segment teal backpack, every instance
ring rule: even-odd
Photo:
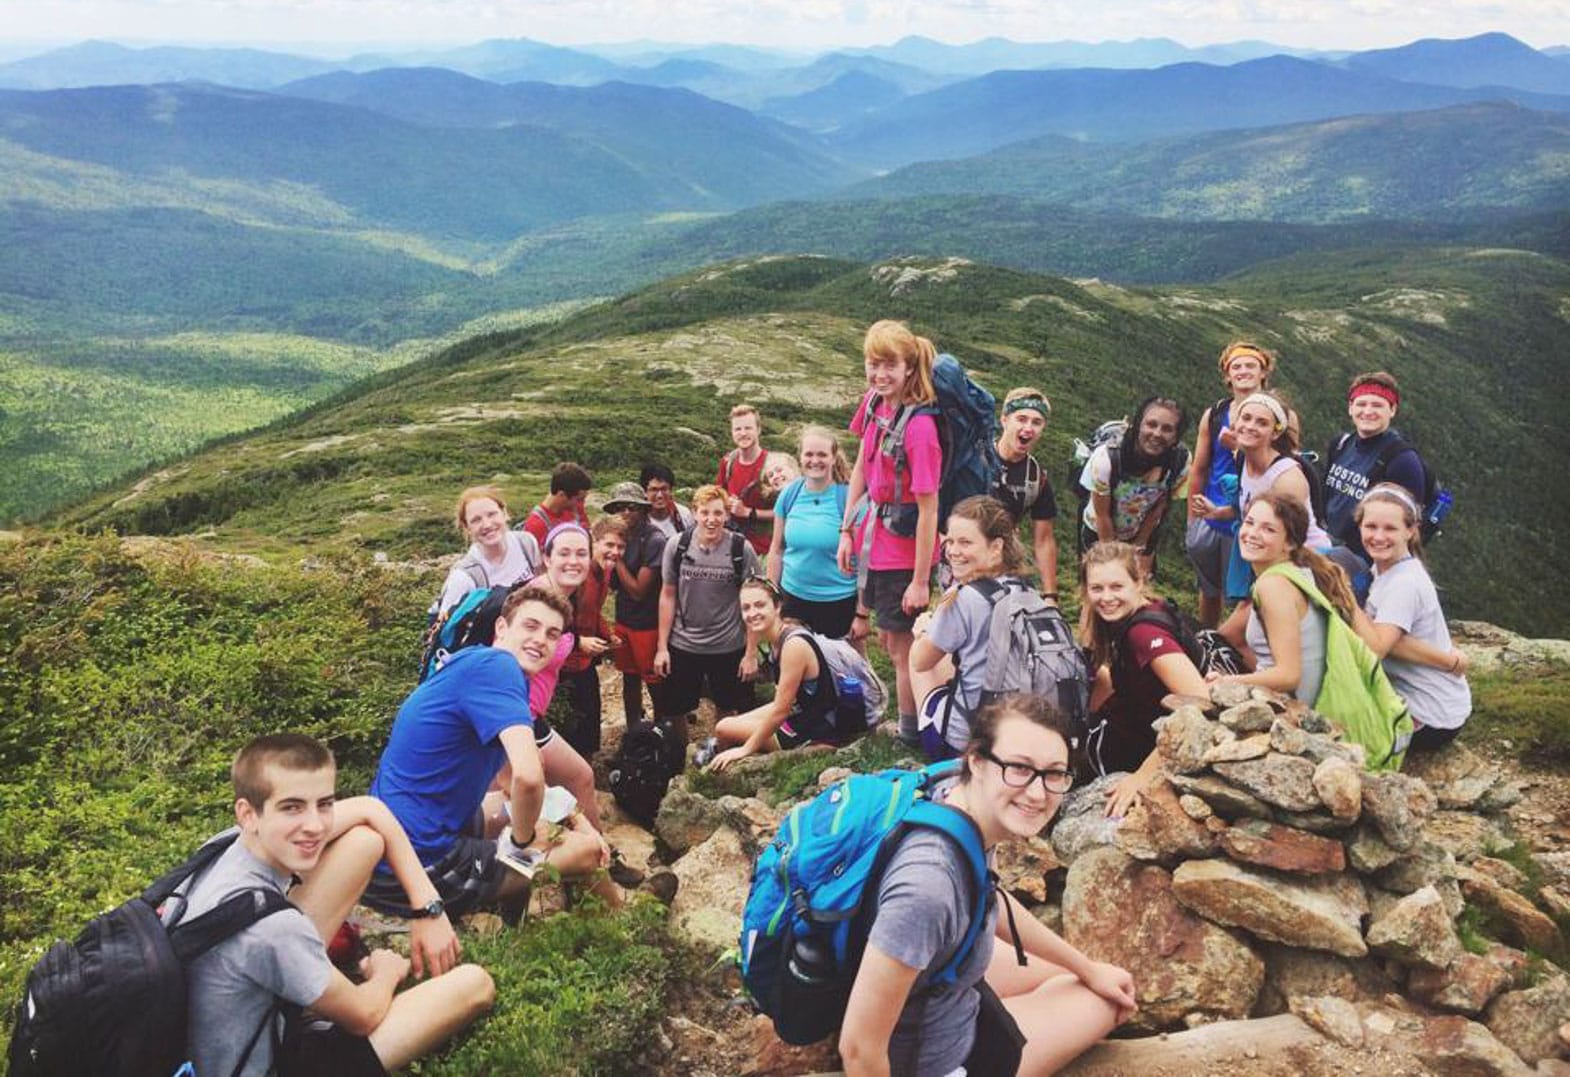
[[[901,838],[915,827],[929,828],[947,836],[961,850],[970,869],[975,908],[962,942],[930,981],[952,983],[985,923],[992,882],[980,833],[967,814],[928,799],[933,784],[959,775],[958,759],[915,770],[890,769],[874,775],[853,774],[791,810],[773,841],[758,857],[742,919],[740,947],[743,982],[758,1009],[772,1019],[777,1033],[786,1043],[801,1045],[824,1039],[840,1027],[871,924],[879,879]]]

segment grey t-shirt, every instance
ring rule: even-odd
[[[1393,625],[1420,640],[1448,652],[1452,645],[1435,586],[1420,560],[1410,556],[1383,572],[1376,572],[1367,598],[1366,611],[1373,622]],[[1407,703],[1414,717],[1426,726],[1444,729],[1458,729],[1469,717],[1472,707],[1469,685],[1465,677],[1423,664],[1387,657],[1382,662],[1389,679]]]
[[[943,1077],[963,1064],[972,1047],[979,1005],[978,984],[992,958],[997,912],[996,903],[988,900],[985,920],[970,956],[961,964],[954,984],[930,985],[930,974],[943,966],[964,938],[975,900],[962,853],[948,838],[929,830],[917,830],[903,840],[890,859],[879,886],[877,913],[869,934],[869,944],[905,966],[920,970],[889,1043],[890,1073],[904,1077]]]
[[[627,547],[621,562],[631,576],[636,577],[644,566],[652,567],[655,573],[653,584],[643,598],[635,599],[621,587],[619,574],[612,572],[611,577],[616,621],[619,626],[635,630],[657,629],[660,586],[659,572],[666,539],[664,532],[646,521],[638,531],[627,535]]]
[[[984,677],[993,605],[977,587],[969,584],[959,587],[953,599],[941,605],[932,616],[927,639],[946,653],[952,656],[959,669],[952,713],[949,719],[947,743],[961,749],[969,742],[970,718],[978,708]],[[1012,583],[1012,577],[997,577],[999,583]]]
[[[231,1075],[251,1038],[277,999],[303,1006],[315,1002],[327,988],[332,970],[323,942],[308,917],[296,910],[283,910],[261,920],[218,945],[191,963],[187,974],[190,1021],[188,1047],[197,1074]],[[189,886],[183,919],[188,920],[212,908],[236,891],[269,888],[284,894],[291,879],[258,859],[238,840]],[[261,1035],[242,1072],[245,1077],[264,1077],[272,1068],[271,1036]],[[166,920],[178,911],[180,902],[171,901],[164,912]]]
[[[1312,706],[1318,696],[1325,670],[1326,654],[1326,614],[1310,601],[1300,624],[1301,675],[1297,690],[1293,694],[1295,698]],[[1276,664],[1257,607],[1251,606],[1245,630],[1246,643],[1255,654],[1257,669],[1268,669]],[[1312,574],[1309,569],[1294,565],[1295,570],[1312,584]]]
[[[747,641],[739,610],[740,585],[732,555],[734,532],[726,531],[713,549],[704,549],[695,534],[681,563],[677,566],[679,540],[667,541],[662,558],[662,581],[676,586],[676,611],[669,642],[672,647],[694,654],[720,654],[742,650]],[[743,561],[743,576],[762,574],[760,563],[750,544],[743,540],[740,544]]]

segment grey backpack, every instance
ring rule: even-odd
[[[834,726],[846,743],[879,724],[887,703],[887,690],[867,659],[845,639],[823,636],[804,627],[791,627],[780,637],[780,648],[790,638],[801,638],[811,646],[819,662],[818,688],[812,703]]]
[[[1044,697],[1069,720],[1078,740],[1088,715],[1089,672],[1086,660],[1061,612],[1023,582],[1010,578],[983,578],[967,584],[977,589],[992,605],[980,702],[981,706],[1009,693],[1026,693]]]

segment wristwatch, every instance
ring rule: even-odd
[[[442,916],[445,910],[444,902],[439,897],[412,911],[411,919],[432,919]]]

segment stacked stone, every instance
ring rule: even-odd
[[[1361,746],[1344,741],[1334,723],[1295,700],[1246,685],[1215,686],[1209,699],[1171,697],[1172,712],[1155,724],[1162,771],[1120,822],[1104,818],[1105,795],[1116,775],[1071,793],[1051,837],[1056,856],[1069,868],[1061,907],[1064,937],[1089,954],[1130,968],[1139,990],[1139,1025],[1154,1031],[1285,1011],[1319,1015],[1338,1009],[1319,996],[1377,999],[1399,988],[1426,1010],[1482,1018],[1488,1025],[1460,1038],[1470,1043],[1490,1032],[1529,1063],[1558,1056],[1557,1028],[1570,1017],[1570,981],[1556,971],[1529,977],[1525,953],[1502,944],[1476,955],[1463,948],[1454,924],[1467,901],[1491,912],[1511,942],[1547,954],[1564,954],[1564,942],[1553,919],[1520,892],[1526,882],[1509,864],[1483,855],[1486,849],[1507,844],[1497,815],[1520,798],[1520,790],[1464,747],[1454,746],[1415,764],[1409,773],[1368,773]]]

